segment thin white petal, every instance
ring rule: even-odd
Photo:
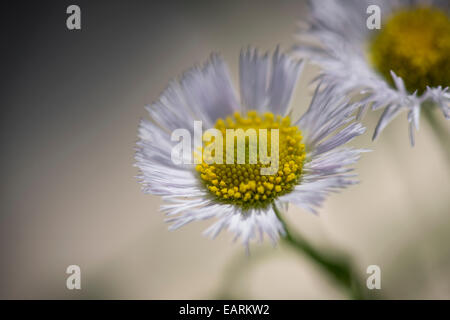
[[[241,100],[246,110],[256,110],[265,111],[269,101],[267,92],[267,88],[269,80],[269,57],[268,53],[261,56],[256,49],[249,48],[249,49],[240,51],[240,63],[239,67],[240,83]]]
[[[216,120],[228,116],[240,108],[232,85],[228,68],[226,64],[222,58],[216,54],[212,54],[210,60],[202,67],[196,67],[186,72],[181,79],[181,84],[186,98],[187,104],[193,108],[196,114],[204,115],[208,121],[205,125],[213,126]]]
[[[269,102],[269,106],[272,112],[280,115],[284,115],[287,113],[293,90],[297,82],[299,76],[304,66],[303,61],[297,61],[289,57],[285,54],[280,54],[279,48],[277,48],[272,58],[272,72],[270,84],[268,92],[270,101]]]

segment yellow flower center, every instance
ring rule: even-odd
[[[370,44],[370,58],[375,67],[386,79],[393,86],[393,81],[389,71],[392,70],[403,79],[407,90],[411,93],[417,90],[419,94],[423,93],[427,87],[441,86],[445,87],[450,85],[450,19],[444,12],[436,8],[422,7],[418,7],[411,9],[398,11],[390,17],[380,31],[375,35]]]
[[[305,146],[302,142],[302,135],[297,126],[292,126],[289,117],[275,116],[271,113],[259,114],[255,111],[248,111],[246,118],[237,113],[225,119],[218,119],[215,127],[223,138],[223,163],[213,163],[207,160],[208,156],[203,151],[202,164],[195,166],[202,181],[213,197],[222,202],[241,206],[244,210],[252,208],[259,208],[268,206],[277,197],[292,191],[295,185],[299,183],[305,157]],[[204,151],[218,139],[210,139],[210,142],[205,144]],[[276,168],[268,174],[264,172],[264,168]],[[239,150],[244,152],[245,162],[244,164],[242,154],[239,162]],[[234,136],[230,135],[230,131],[241,132]],[[246,147],[239,149],[239,140]],[[255,156],[252,164],[250,159],[253,151]],[[212,150],[211,155],[216,157],[216,151]],[[267,160],[266,155],[272,159],[271,164]],[[229,148],[230,144],[235,146],[230,152]],[[255,132],[252,140],[250,132]],[[202,138],[206,139],[206,132]],[[264,156],[260,157],[262,151]],[[275,128],[277,133],[273,133]]]

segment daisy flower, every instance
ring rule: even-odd
[[[406,112],[409,128],[411,144],[414,145],[414,130],[419,129],[419,115],[422,107],[427,114],[433,106],[439,107],[447,120],[450,116],[450,9],[448,1],[425,1],[403,0],[393,1],[371,0],[331,0],[327,1],[310,1],[311,12],[308,21],[300,24],[298,52],[322,68],[321,78],[324,83],[336,87],[340,92],[355,97],[359,97],[363,107],[359,110],[361,116],[370,104],[373,110],[385,108],[372,136],[374,140],[391,120],[401,112]],[[367,20],[373,12],[368,6],[377,5],[380,10],[381,29],[369,29]]]
[[[349,141],[363,133],[365,129],[350,114],[360,106],[334,96],[331,88],[323,90],[317,89],[309,108],[301,118],[296,120],[290,118],[290,103],[292,94],[304,63],[279,52],[260,54],[254,49],[241,51],[239,63],[240,100],[235,92],[226,63],[219,55],[213,54],[205,64],[188,70],[179,80],[172,81],[156,102],[146,108],[151,120],[142,120],[139,129],[139,140],[137,144],[136,164],[140,171],[139,177],[144,192],[162,197],[164,203],[160,208],[167,216],[171,231],[193,221],[215,218],[215,222],[204,233],[214,238],[222,229],[228,229],[248,247],[250,240],[257,238],[262,239],[265,232],[274,244],[285,231],[277,213],[286,210],[289,202],[313,212],[319,207],[328,194],[356,183],[349,167],[359,159],[361,150],[343,146]],[[274,134],[264,138],[273,142],[270,146],[272,154],[278,149],[277,169],[269,174],[262,174],[262,169],[269,166],[260,156],[255,163],[212,163],[203,156],[198,159],[198,149],[194,148],[198,162],[175,164],[172,160],[174,143],[171,132],[181,128],[195,136],[194,121],[200,121],[205,129],[213,128],[219,133],[226,133],[228,129],[254,129],[261,142],[263,129],[277,129],[279,133],[276,144],[271,140]],[[250,142],[246,142],[245,159],[249,158]],[[207,143],[202,146],[204,151],[208,147]]]

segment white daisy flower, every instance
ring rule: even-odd
[[[448,0],[438,1],[399,0],[395,1],[371,0],[330,0],[328,1],[310,1],[311,12],[307,23],[300,23],[298,52],[322,68],[321,78],[325,84],[335,86],[342,93],[360,97],[363,107],[360,111],[361,116],[369,105],[374,109],[385,108],[373,135],[374,140],[391,120],[402,111],[406,111],[409,124],[411,145],[414,145],[414,129],[419,129],[419,115],[422,107],[427,112],[434,105],[441,109],[446,119],[450,118],[450,9]],[[368,30],[367,21],[372,12],[367,13],[369,5],[377,5],[381,12],[381,29]]]
[[[308,110],[300,119],[292,122],[289,115],[291,95],[303,66],[302,61],[296,61],[277,51],[273,54],[260,55],[254,48],[240,52],[240,103],[234,90],[226,63],[220,56],[213,54],[204,66],[191,68],[180,79],[171,82],[158,101],[147,107],[151,120],[141,120],[136,159],[144,192],[162,197],[164,204],[160,207],[172,224],[169,229],[176,229],[190,222],[213,218],[218,220],[204,232],[213,238],[223,229],[228,229],[248,247],[250,240],[267,234],[274,244],[284,231],[283,225],[277,216],[277,210],[286,210],[289,202],[313,212],[320,206],[328,194],[355,183],[354,177],[349,166],[355,163],[363,150],[343,146],[365,130],[360,123],[355,122],[351,114],[359,105],[350,103],[331,94],[332,89],[317,90]],[[279,151],[278,170],[271,175],[262,175],[260,169],[264,167],[259,157],[256,164],[208,164],[203,157],[198,164],[175,164],[171,159],[171,153],[175,143],[171,139],[171,132],[184,127],[194,136],[193,122],[200,119],[205,129],[214,128],[223,133],[228,129],[255,129],[260,136],[261,129],[279,129]],[[246,159],[250,148],[245,147]]]

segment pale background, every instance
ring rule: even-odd
[[[82,11],[82,31],[70,32],[65,27],[65,8],[71,3],[60,1],[18,4],[9,10],[4,66],[1,127],[2,166],[0,231],[0,298],[36,298],[205,299],[221,297],[259,299],[308,299],[347,298],[310,261],[282,245],[274,249],[268,244],[251,246],[252,256],[246,257],[240,244],[231,242],[231,234],[222,233],[215,241],[204,238],[201,233],[211,222],[195,223],[175,232],[169,232],[158,209],[161,202],[157,197],[142,194],[135,178],[138,170],[132,166],[139,119],[146,116],[144,105],[156,100],[169,81],[194,64],[204,62],[211,51],[220,52],[228,62],[237,86],[237,66],[239,50],[248,45],[271,51],[278,43],[285,50],[293,46],[296,21],[307,14],[303,1],[278,1],[188,1],[152,3],[141,1],[78,1]],[[407,134],[406,115],[396,119],[374,144],[370,140],[379,112],[364,119],[370,133],[354,141],[353,145],[372,148],[374,152],[364,155],[357,168],[362,183],[329,198],[319,217],[292,207],[287,215],[289,222],[315,244],[340,248],[352,253],[363,277],[368,264],[380,265],[382,272],[382,295],[389,298],[450,298],[450,257],[449,162],[426,122],[422,121],[415,148],[410,148]],[[310,99],[309,82],[318,70],[308,66],[295,92],[294,107],[298,113],[304,111]],[[78,264],[82,271],[82,291],[70,291],[65,288],[66,266]]]

